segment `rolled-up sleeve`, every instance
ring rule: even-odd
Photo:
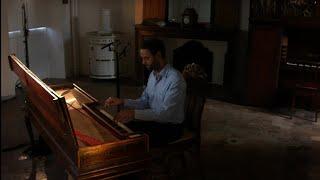
[[[135,118],[140,120],[151,121],[164,122],[181,123],[184,117],[184,108],[186,89],[186,84],[184,80],[180,81],[176,79],[171,84],[167,90],[164,99],[162,103],[158,102],[160,103],[155,102],[151,104],[150,108],[146,109],[143,109],[135,110]],[[171,119],[174,117],[176,119]]]
[[[148,103],[148,98],[147,89],[145,89],[142,94],[140,98],[134,100],[132,99],[125,99],[124,103],[124,107],[127,108],[140,109],[144,109],[149,108]]]

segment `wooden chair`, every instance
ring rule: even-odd
[[[190,152],[194,154],[194,158],[195,156],[200,166],[200,154],[201,132],[201,119],[204,106],[206,98],[205,96],[207,87],[207,83],[206,76],[204,72],[199,65],[195,64],[189,64],[184,67],[183,74],[187,84],[187,94],[185,106],[185,120],[183,124],[184,130],[181,138],[175,141],[169,143],[167,146],[158,148],[151,149],[152,154],[162,154],[161,159],[162,157],[164,167],[166,167],[167,175],[172,178],[175,179],[181,175],[176,173],[174,167],[170,163],[173,159],[181,161],[180,165],[184,166],[184,170],[187,165],[186,160],[186,153]]]
[[[304,107],[305,105],[305,100],[308,99],[310,100],[310,106],[312,111],[314,111],[315,115],[315,122],[317,122],[318,114],[320,111],[320,63],[315,63],[311,65],[305,65],[298,68],[300,71],[301,78],[300,80],[296,82],[293,93],[291,104],[291,113],[290,118],[292,118],[295,109],[297,97],[301,97],[303,101],[302,100]]]

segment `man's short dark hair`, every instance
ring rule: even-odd
[[[165,47],[163,41],[162,41],[158,39],[152,38],[150,39],[144,39],[143,43],[141,47],[141,49],[148,49],[150,51],[152,55],[157,55],[155,54],[159,51],[160,52],[162,57],[164,58],[165,56]]]

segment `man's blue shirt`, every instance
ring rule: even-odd
[[[135,119],[149,121],[154,121],[162,123],[171,123],[178,124],[183,122],[184,118],[184,112],[186,93],[186,83],[181,73],[172,67],[168,63],[158,74],[154,71],[152,71],[149,77],[148,81],[147,86],[139,99],[134,100],[130,99],[125,100],[125,107],[131,108],[135,108]]]

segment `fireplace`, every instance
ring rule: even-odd
[[[207,75],[208,81],[209,82],[213,81],[212,80],[212,72],[213,58],[213,54],[208,48],[204,47],[202,43],[198,41],[194,40],[190,40],[181,46],[173,50],[173,66],[181,72],[185,66],[185,65],[194,63],[199,65],[203,68]]]
[[[205,49],[205,54],[211,53],[211,62],[208,61],[209,58],[203,62],[199,62],[205,67],[205,70],[208,74],[208,79],[210,83],[220,86],[224,86],[224,80],[226,55],[229,53],[229,49],[232,45],[234,35],[234,31],[223,31],[219,29],[210,29],[196,28],[189,31],[184,31],[178,27],[163,27],[153,26],[135,25],[135,31],[136,35],[135,38],[135,63],[136,79],[139,84],[143,79],[143,84],[145,85],[148,79],[149,73],[141,64],[141,58],[140,60],[139,50],[141,46],[144,39],[147,38],[153,37],[161,39],[164,41],[166,48],[166,57],[169,63],[173,65],[178,69],[181,69],[181,67],[176,67],[178,62],[173,60],[173,56],[179,56],[178,54],[174,55],[174,51],[176,51],[181,48],[188,43],[187,48],[190,44],[187,42],[192,41],[191,46],[195,45],[197,48],[202,46],[203,47],[198,49]],[[183,66],[187,62],[182,62],[182,57],[179,61],[182,65],[177,66]],[[184,53],[194,53],[193,49],[189,52],[188,50]],[[189,62],[193,62],[192,59],[187,61]],[[183,58],[185,61],[188,57]]]

